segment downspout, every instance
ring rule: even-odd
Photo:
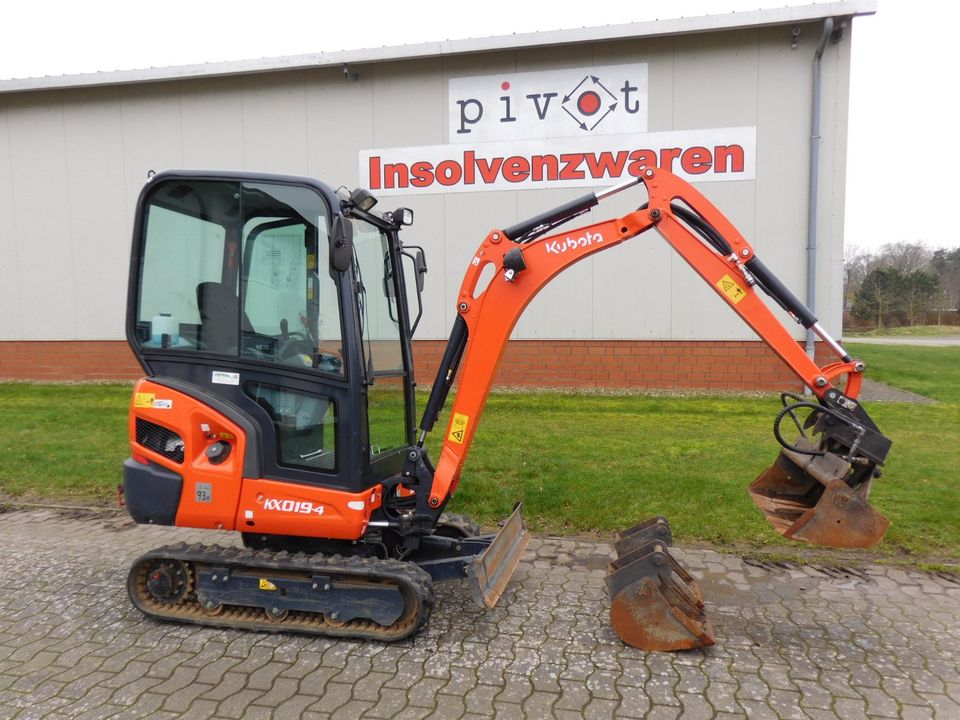
[[[814,56],[813,71],[812,107],[808,209],[807,276],[806,303],[812,314],[816,311],[816,270],[819,169],[821,93],[821,60],[828,39],[833,32],[834,20],[828,17],[824,22],[823,30]],[[807,329],[805,351],[812,360],[815,355],[814,331]]]

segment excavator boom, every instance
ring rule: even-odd
[[[785,393],[785,409],[777,419],[776,435],[783,448],[779,460],[750,486],[750,496],[781,535],[815,544],[845,547],[869,547],[880,540],[889,522],[866,502],[870,485],[891,446],[857,401],[864,364],[853,359],[824,329],[813,315],[756,256],[752,247],[714,205],[689,184],[665,170],[649,168],[638,178],[598,194],[590,194],[507,229],[491,231],[475,252],[460,288],[455,324],[420,426],[420,445],[434,425],[462,362],[459,384],[430,489],[429,505],[442,506],[457,486],[507,341],[522,312],[537,293],[558,274],[579,261],[655,229],[713,290],[808,387],[817,403]],[[679,649],[712,644],[712,633],[703,612],[702,594],[693,579],[668,553],[669,542],[649,534],[647,527],[608,570],[613,626],[625,641],[647,649]],[[642,183],[647,188],[648,203],[627,215],[547,236],[549,230],[589,210],[606,197]],[[809,357],[757,292],[762,290],[799,323],[816,333],[841,359],[822,368]],[[804,438],[792,445],[782,438],[780,423],[805,411],[817,442]],[[484,287],[481,280],[493,266],[493,280]],[[845,378],[843,391],[836,383]]]

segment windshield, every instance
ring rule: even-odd
[[[244,183],[202,180],[162,180],[151,193],[146,213],[136,332],[142,348],[159,351],[212,353],[334,373],[343,374],[341,328],[337,287],[329,271],[329,212],[324,198],[311,188],[273,183]]]

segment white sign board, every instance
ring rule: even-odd
[[[547,71],[512,73],[450,79],[448,86],[448,115],[449,143],[470,143],[524,139],[643,133],[647,130],[648,101],[648,65],[640,63]]]
[[[647,167],[664,168],[690,181],[752,180],[755,176],[756,130],[755,126],[636,134],[528,139],[516,141],[441,145],[362,150],[359,154],[359,182],[379,196],[428,193],[465,192],[493,190],[606,186],[638,175]]]

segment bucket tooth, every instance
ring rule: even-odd
[[[654,540],[635,548],[608,565],[606,582],[611,604],[610,615],[612,627],[623,642],[644,650],[667,651],[697,648],[715,644],[713,627],[705,614],[702,592],[693,577],[671,556],[665,543]]]
[[[666,517],[662,515],[658,515],[622,531],[616,535],[614,543],[615,550],[618,557],[623,556],[640,547],[654,540],[658,541],[669,547],[673,545],[672,530]]]
[[[773,465],[758,476],[750,486],[748,491],[752,499],[778,533],[785,537],[820,545],[845,548],[866,548],[878,543],[891,523],[867,502],[871,481],[869,477],[852,489],[845,480],[852,472],[851,464],[835,454],[811,455],[783,449]],[[816,447],[804,441],[797,449],[812,450]]]

